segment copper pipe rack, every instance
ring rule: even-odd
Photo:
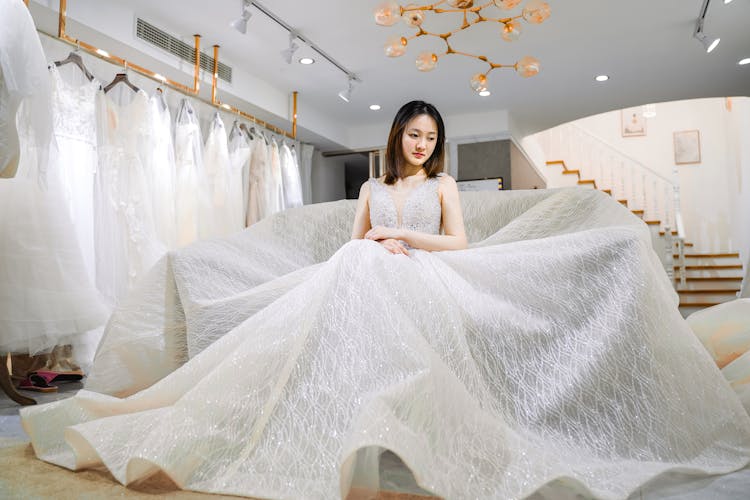
[[[211,102],[199,98],[200,86],[200,63],[201,59],[200,46],[201,35],[194,35],[194,75],[192,88],[178,82],[169,79],[164,76],[118,56],[109,53],[93,45],[68,35],[66,31],[67,11],[67,0],[60,0],[58,30],[57,38],[83,49],[99,58],[106,60],[114,64],[131,69],[162,84],[167,85],[182,93],[208,103],[214,106],[236,114],[267,129],[295,140],[297,133],[297,105],[298,91],[293,91],[293,107],[292,132],[285,131],[235,107],[217,100],[218,58],[218,45],[214,45],[214,65],[212,79]],[[28,5],[28,0],[24,2]]]

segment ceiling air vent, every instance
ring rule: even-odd
[[[195,64],[195,50],[193,46],[186,43],[145,21],[137,17],[136,28],[136,33],[137,37],[149,43],[170,53],[191,64]],[[232,79],[232,68],[223,63],[219,62],[218,67],[218,77],[226,82],[231,83]],[[213,73],[214,58],[201,51],[201,68],[209,73]]]

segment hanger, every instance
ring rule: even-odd
[[[234,139],[238,134],[243,136],[243,133],[241,129],[237,120],[234,120],[229,136],[230,141]]]
[[[165,96],[164,95],[164,91],[161,87],[157,87],[155,96],[160,107],[162,111],[166,110],[168,107]]]
[[[116,74],[113,80],[104,88],[104,92],[106,93],[119,83],[122,83],[126,85],[132,90],[137,93],[141,90],[131,83],[128,78],[127,73],[127,62],[125,62],[124,68],[124,72]]]
[[[247,136],[250,141],[254,140],[254,128],[248,129],[245,123],[240,123],[239,127]]]
[[[74,64],[81,70],[88,81],[92,81],[94,77],[89,71],[86,67],[79,53],[78,52],[79,48],[77,47],[75,51],[70,52],[66,59],[54,62],[55,66],[59,67],[66,64]]]

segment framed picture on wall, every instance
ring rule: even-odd
[[[699,130],[682,131],[674,132],[674,149],[675,163],[679,165],[682,164],[695,164],[701,162],[701,155]]]
[[[642,114],[640,105],[639,107],[628,108],[621,110],[621,132],[623,137],[644,136],[646,135],[646,119]]]

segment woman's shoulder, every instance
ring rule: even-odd
[[[456,186],[456,182],[454,178],[450,175],[446,173],[442,172],[437,174],[436,178],[437,178],[440,185],[443,186]]]

